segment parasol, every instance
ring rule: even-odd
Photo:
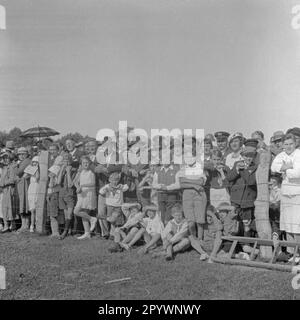
[[[60,133],[52,129],[47,127],[42,127],[39,126],[35,127],[28,129],[21,134],[20,136],[23,137],[31,138],[38,137],[36,138],[48,137],[53,136],[61,134]]]

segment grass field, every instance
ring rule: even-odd
[[[57,240],[30,234],[6,234],[0,236],[0,265],[5,265],[7,272],[7,290],[0,290],[0,299],[95,299],[99,300],[112,299],[238,299],[300,299],[300,292],[292,289],[291,284],[292,274],[245,267],[210,264],[199,261],[199,256],[193,251],[178,255],[174,261],[168,263],[162,258],[153,259],[149,256],[139,257],[134,249],[130,252],[110,254],[107,249],[111,245],[111,241],[100,240],[96,237],[90,240],[80,241],[73,237],[69,237],[64,241]],[[130,281],[108,284],[104,284],[108,280],[130,277]]]

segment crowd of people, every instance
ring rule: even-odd
[[[239,132],[232,134],[223,131],[205,135],[204,143],[204,165],[196,160],[180,165],[174,163],[144,164],[125,164],[111,163],[109,151],[105,155],[108,162],[100,164],[97,160],[97,153],[100,143],[93,139],[77,145],[72,139],[68,139],[64,145],[53,142],[46,147],[49,153],[48,179],[46,196],[47,218],[46,230],[50,237],[62,240],[69,236],[75,236],[79,240],[89,239],[93,236],[97,236],[104,240],[111,241],[110,252],[125,252],[136,246],[139,254],[150,254],[154,257],[161,256],[170,261],[179,253],[192,249],[198,252],[201,260],[213,261],[213,257],[227,255],[230,249],[231,242],[222,241],[222,236],[234,236],[257,237],[255,217],[255,202],[257,195],[257,181],[256,173],[262,153],[270,153],[269,195],[269,219],[272,230],[272,238],[274,242],[280,239],[292,240],[300,243],[300,173],[300,128],[295,127],[284,132],[278,131],[273,134],[269,146],[264,141],[264,133],[256,130],[248,140]],[[36,232],[36,215],[39,190],[40,170],[39,159],[41,148],[34,146],[15,146],[13,141],[7,141],[0,154],[0,238],[11,232],[15,232],[21,235],[25,232]],[[235,256],[247,260],[253,249],[250,245],[236,246]],[[293,248],[283,248],[277,258],[288,263],[293,253]],[[259,247],[254,252],[259,256]]]

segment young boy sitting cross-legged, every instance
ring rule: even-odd
[[[182,252],[186,250],[190,247],[190,241],[188,237],[188,223],[184,216],[182,205],[176,204],[172,207],[171,212],[173,219],[168,222],[165,228],[162,233],[163,247],[163,251],[157,254],[153,256],[160,255],[164,255],[167,261],[173,260],[175,253]]]
[[[129,250],[131,247],[137,241],[135,235],[142,229],[144,230],[143,222],[144,214],[141,210],[141,205],[138,203],[124,203],[121,208],[126,218],[126,222],[122,226],[116,227],[113,233],[115,245],[108,250],[111,252],[120,252],[124,249]]]

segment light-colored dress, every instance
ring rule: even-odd
[[[2,206],[2,202],[3,194],[2,190],[0,190],[0,218],[3,218]],[[1,178],[1,177],[3,169],[1,167],[0,169],[0,180]]]
[[[286,163],[291,163],[293,167],[292,169],[287,169],[281,187],[281,193],[280,216],[280,229],[289,233],[293,233],[300,234],[300,150],[296,149],[293,153],[289,155],[284,152],[282,152],[275,157],[271,166],[271,170],[274,172],[280,172],[281,167],[284,161]]]
[[[96,187],[95,174],[90,170],[82,170],[79,177],[79,184],[82,190],[78,195],[78,199],[77,201],[76,208],[91,210],[95,210],[97,205]],[[84,185],[91,185],[88,187],[84,187]]]
[[[38,187],[38,183],[37,179],[36,174],[30,177],[30,183],[28,189],[28,197],[29,211],[35,210],[36,209],[37,195]]]
[[[4,167],[0,181],[0,187],[3,187],[2,210],[3,218],[7,221],[12,221],[18,219],[18,196],[17,189],[15,185],[17,180],[16,171],[16,163],[12,163]]]

